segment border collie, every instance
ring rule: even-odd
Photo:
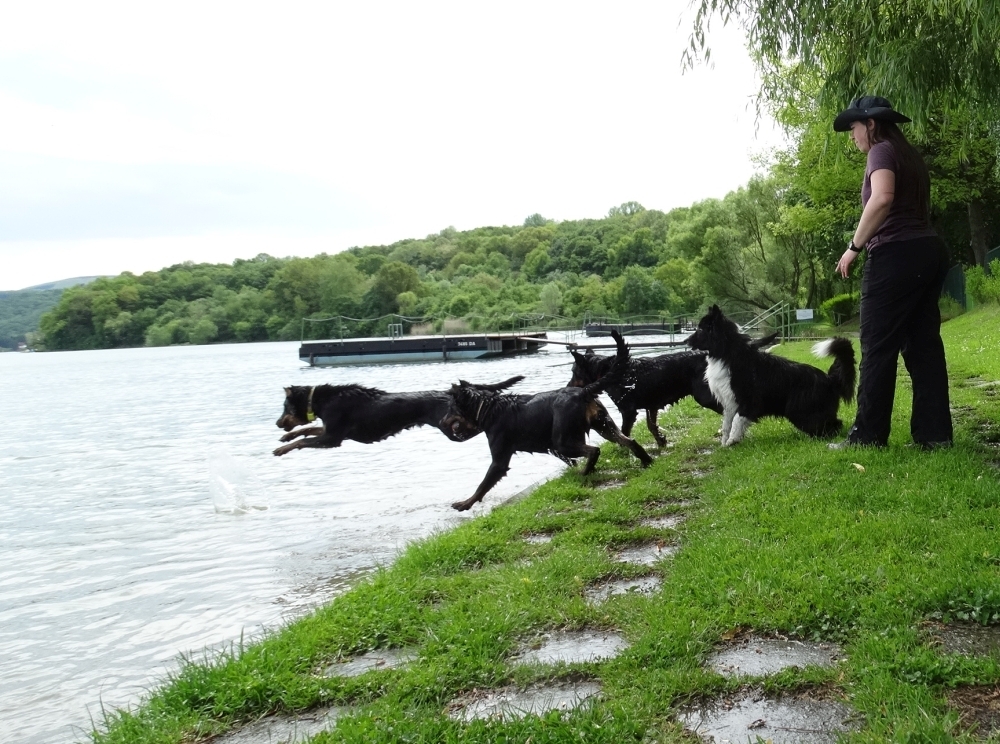
[[[735,324],[714,304],[701,320],[695,333],[686,340],[690,347],[709,352],[705,377],[713,394],[723,404],[722,445],[727,446],[741,442],[750,424],[766,416],[784,417],[800,430],[814,437],[830,437],[840,432],[844,424],[837,417],[839,401],[850,402],[854,396],[856,373],[854,349],[848,338],[836,337],[817,343],[812,352],[819,357],[832,356],[836,359],[827,374],[812,366],[761,352],[752,348]]]

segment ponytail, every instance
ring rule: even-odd
[[[903,188],[915,190],[918,215],[929,224],[930,220],[930,180],[928,168],[920,152],[910,143],[895,123],[889,121],[874,119],[874,128],[869,135],[871,144],[887,141],[892,144],[899,168],[896,185],[897,194]]]

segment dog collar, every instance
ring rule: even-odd
[[[480,422],[480,416],[483,406],[485,402],[485,397],[480,402],[475,419],[475,423],[478,425]]]
[[[313,410],[312,405],[313,394],[316,387],[310,387],[306,416],[307,422],[311,423],[315,420],[316,416]]]

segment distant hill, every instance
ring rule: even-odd
[[[64,289],[75,286],[88,284],[99,278],[99,275],[69,278],[37,285],[19,290],[0,291],[0,351],[17,349],[19,344],[26,342],[26,334],[38,331],[40,317],[58,303]]]
[[[73,286],[88,284],[101,277],[99,276],[87,276],[83,277],[77,277],[60,280],[32,286],[17,291],[37,291],[52,290],[56,289],[61,290]]]
[[[57,304],[64,289],[26,289],[17,291],[0,291],[0,351],[17,349],[18,345],[26,341],[25,334],[37,331],[40,317]]]

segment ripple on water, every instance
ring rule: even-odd
[[[58,413],[27,437],[14,427],[0,428],[0,491],[5,495],[0,525],[0,713],[5,738],[24,744],[66,744],[79,740],[104,706],[131,705],[174,668],[181,653],[199,658],[206,646],[216,651],[244,637],[251,638],[332,598],[374,565],[390,563],[409,542],[487,512],[500,502],[564,468],[555,457],[516,455],[509,474],[470,515],[456,515],[449,503],[472,494],[491,462],[484,436],[459,445],[426,428],[411,430],[374,446],[348,442],[336,450],[270,455],[281,432],[275,426],[285,385],[360,382],[390,390],[444,389],[459,378],[485,382],[526,374],[517,391],[530,392],[564,386],[567,371],[551,365],[564,351],[496,361],[333,369],[301,368],[295,342],[18,355],[0,354],[0,417],[17,421],[21,404],[45,388],[48,405]],[[228,481],[244,488],[213,495],[210,462],[214,456],[233,466]]]

